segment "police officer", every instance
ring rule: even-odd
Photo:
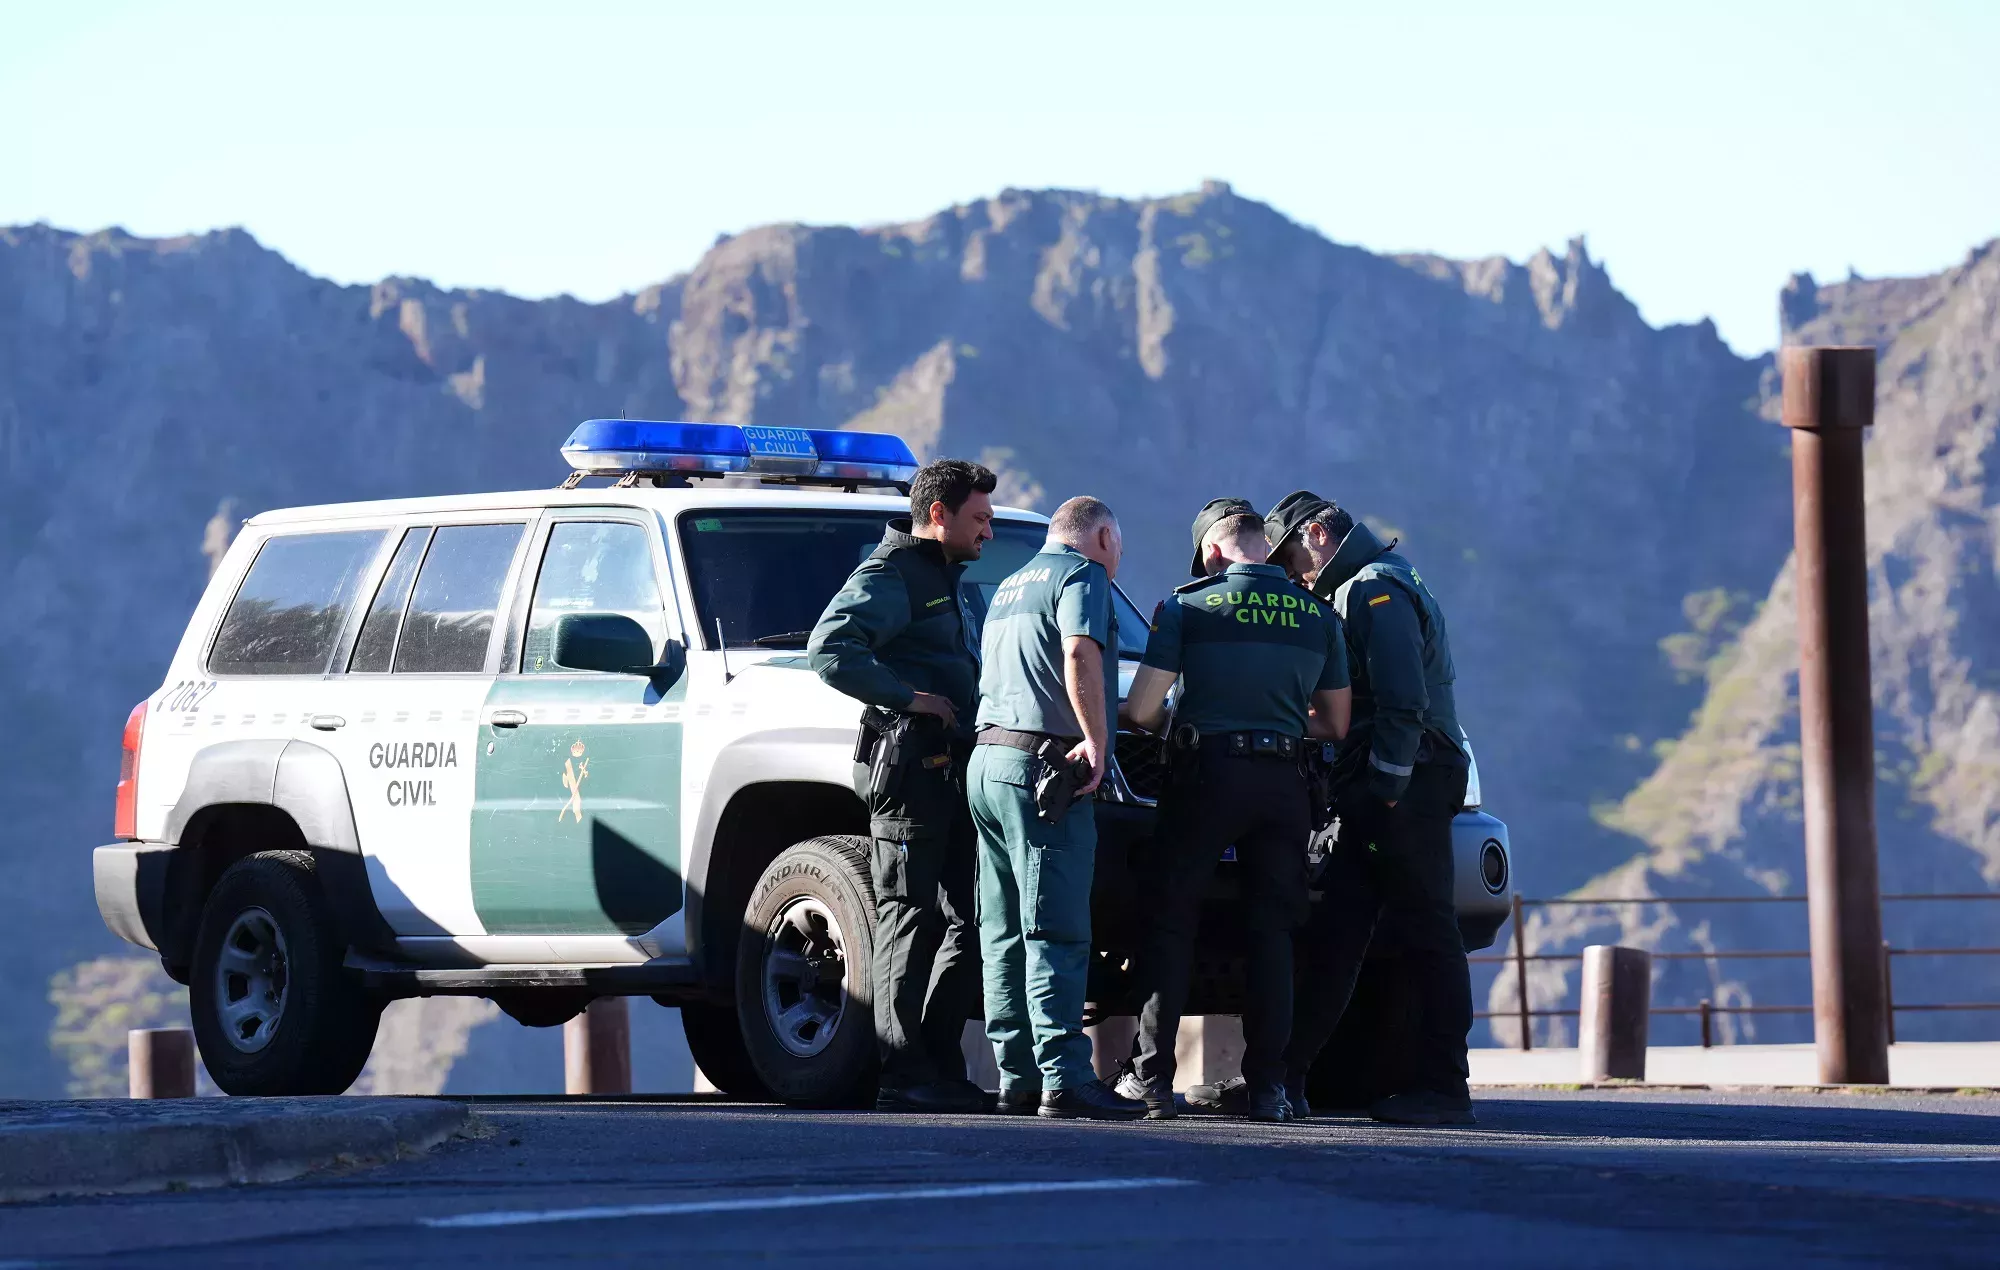
[[[975,847],[962,778],[978,681],[977,633],[963,608],[960,577],[991,536],[993,472],[975,463],[947,458],[919,468],[911,485],[911,518],[890,520],[880,546],[858,567],[824,611],[807,644],[809,663],[825,683],[871,707],[864,714],[864,737],[872,737],[869,804],[876,913],[872,983],[881,1065],[877,1108],[892,1111],[965,1112],[985,1110],[985,1095],[967,1077],[961,1045],[964,1025],[978,1007],[979,967],[973,935]]]
[[[1454,671],[1443,612],[1411,564],[1339,506],[1306,490],[1282,498],[1266,517],[1273,561],[1337,609],[1344,620],[1353,684],[1354,723],[1336,765],[1339,830],[1320,881],[1325,895],[1302,942],[1306,965],[1286,1060],[1288,1089],[1301,1100],[1307,1073],[1346,1009],[1377,922],[1387,908],[1396,924],[1420,999],[1418,1052],[1408,1067],[1407,1089],[1378,1101],[1369,1111],[1377,1120],[1420,1125],[1471,1123],[1466,1043],[1473,1016],[1468,966],[1454,907],[1452,821],[1465,800],[1469,761],[1454,702]]]
[[[1097,839],[1091,794],[1104,774],[1118,702],[1118,649],[1111,583],[1122,557],[1122,536],[1110,509],[1098,499],[1078,496],[1055,510],[1043,549],[997,587],[984,621],[977,743],[968,774],[969,800],[979,836],[979,915],[987,1026],[1000,1074],[999,1110],[1054,1118],[1136,1119],[1146,1112],[1144,1103],[1121,1097],[1096,1078],[1082,1021],[1091,943],[1090,897]]]
[[[1118,1093],[1145,1101],[1151,1119],[1174,1115],[1175,1040],[1187,995],[1202,898],[1224,849],[1234,844],[1243,881],[1248,952],[1243,1065],[1251,1120],[1288,1120],[1283,1054],[1292,1017],[1292,941],[1308,910],[1306,853],[1312,822],[1302,762],[1305,735],[1337,738],[1346,725],[1348,681],[1343,642],[1328,605],[1290,582],[1282,570],[1268,563],[1263,521],[1243,499],[1217,499],[1205,506],[1193,525],[1195,582],[1181,587],[1156,611],[1149,643],[1126,706],[1130,723],[1154,731],[1164,722],[1166,694],[1178,676],[1183,687],[1170,738],[1170,772],[1161,796],[1151,867],[1141,871],[1147,925],[1134,975],[1143,1001],[1134,1066],[1118,1083]]]

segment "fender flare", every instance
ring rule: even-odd
[[[373,900],[344,772],[337,757],[326,748],[299,740],[271,739],[224,742],[202,748],[193,758],[183,790],[167,820],[165,838],[179,867],[171,868],[167,893],[190,910],[183,924],[191,931],[205,897],[205,884],[212,883],[194,858],[204,812],[230,805],[266,805],[284,813],[298,829],[317,866],[317,872],[345,936],[359,948],[392,951],[395,937]]]
[[[851,727],[793,727],[750,733],[730,743],[719,752],[708,772],[684,870],[684,926],[689,956],[699,980],[708,981],[714,968],[707,964],[704,901],[713,865],[713,844],[723,816],[734,799],[750,786],[769,783],[799,783],[825,785],[850,793],[865,805],[856,784],[866,772],[852,760],[856,731]]]

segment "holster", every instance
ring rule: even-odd
[[[856,761],[869,765],[869,788],[872,800],[878,801],[894,795],[899,788],[914,753],[912,731],[916,722],[915,716],[870,706],[864,710],[855,755]]]
[[[1080,760],[1072,762],[1056,742],[1046,742],[1038,754],[1040,771],[1033,789],[1037,818],[1049,825],[1059,824],[1079,797],[1078,791],[1090,778],[1090,766]]]
[[[1306,778],[1310,802],[1313,828],[1316,833],[1326,828],[1336,817],[1336,798],[1339,787],[1337,768],[1340,748],[1335,741],[1309,742],[1305,746],[1301,762],[1302,773]]]

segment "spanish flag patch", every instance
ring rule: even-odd
[[[1392,597],[1388,594],[1383,594],[1372,598],[1367,601],[1369,607],[1371,607],[1389,603]]]

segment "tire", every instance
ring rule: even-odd
[[[271,851],[248,856],[226,869],[205,903],[197,932],[190,987],[192,1022],[203,1063],[218,1087],[232,1096],[287,1096],[343,1093],[363,1070],[372,1048],[382,1007],[343,966],[346,945],[317,879],[313,858],[303,851]]]
[[[768,866],[754,889],[744,915],[736,963],[737,1013],[748,1058],[760,1079],[781,1102],[807,1106],[871,1105],[879,1067],[870,982],[875,911],[867,839],[830,835],[788,847]]]
[[[693,1061],[712,1085],[730,1097],[745,1101],[769,1101],[773,1096],[758,1076],[745,1049],[736,1011],[732,1007],[701,1003],[678,1003],[673,1006],[679,1010],[683,1030]]]

